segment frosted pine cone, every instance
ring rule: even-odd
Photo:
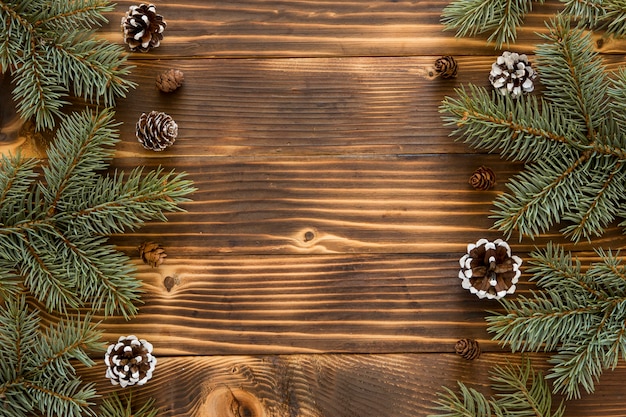
[[[437,74],[438,74],[443,78],[452,78],[456,77],[458,66],[455,60],[452,56],[444,56],[439,58],[435,62],[434,67]]]
[[[508,294],[514,293],[518,281],[521,274],[520,267],[522,260],[516,256],[511,256],[511,251],[509,245],[501,239],[491,242],[486,239],[480,239],[474,244],[468,244],[467,253],[459,260],[461,268],[458,275],[462,282],[462,286],[480,298],[497,299],[501,298]]]
[[[170,116],[163,112],[151,111],[149,114],[143,113],[142,114],[136,125],[136,137],[143,147],[155,151],[162,151],[174,143],[178,133],[178,127],[176,123]]]
[[[477,169],[473,173],[469,180],[470,185],[477,190],[483,191],[488,190],[494,186],[496,180],[495,173],[491,169],[484,166],[482,166]]]
[[[158,75],[156,79],[156,84],[158,89],[163,92],[167,93],[172,92],[182,86],[184,79],[184,75],[182,71],[175,69],[171,69]]]
[[[156,13],[156,7],[152,4],[147,5],[142,3],[138,6],[131,6],[122,19],[121,24],[125,43],[128,44],[131,51],[136,51],[147,52],[151,49],[159,46],[160,42],[163,38],[163,33],[167,25],[162,16]]]
[[[157,359],[152,355],[153,345],[143,339],[139,339],[133,335],[128,336],[121,336],[116,343],[109,345],[104,360],[107,367],[106,373],[106,377],[110,379],[113,385],[119,385],[123,388],[127,386],[136,385],[144,385],[151,377],[156,365]]]
[[[161,265],[164,261],[167,255],[164,248],[160,245],[156,243],[152,242],[144,242],[138,247],[139,255],[143,262],[153,267],[157,267]]]
[[[494,88],[498,90],[503,95],[510,94],[512,98],[517,98],[524,93],[528,93],[534,91],[534,85],[533,81],[537,78],[537,74],[532,67],[525,54],[512,53],[506,50],[492,65],[489,79]]]
[[[469,360],[473,360],[479,357],[481,352],[479,344],[475,339],[464,338],[456,342],[455,347],[455,352],[459,355],[465,359]]]

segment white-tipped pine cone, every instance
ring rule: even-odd
[[[152,4],[142,4],[138,6],[131,6],[122,19],[121,24],[125,43],[128,44],[131,51],[136,51],[147,52],[151,49],[159,46],[160,42],[163,38],[163,33],[167,25],[162,16],[156,13],[156,7]]]
[[[498,299],[514,292],[521,273],[520,267],[523,261],[518,257],[512,254],[509,245],[501,239],[491,242],[486,239],[480,239],[474,244],[469,244],[467,248],[467,254],[460,258],[460,266],[459,277],[462,281],[462,287],[481,298]]]
[[[133,335],[119,337],[118,342],[110,345],[109,346],[105,355],[104,361],[107,367],[106,373],[106,377],[110,379],[113,385],[119,385],[123,388],[127,386],[136,385],[143,385],[151,378],[156,365],[157,359],[152,355],[153,345],[143,339],[139,339]]]
[[[534,91],[534,85],[533,81],[537,78],[537,74],[532,67],[526,55],[505,51],[492,66],[489,79],[494,88],[498,90],[503,95],[509,94],[513,98],[517,98],[524,93],[528,93]]]
[[[136,125],[136,137],[143,147],[155,151],[162,151],[174,143],[178,133],[178,127],[176,123],[170,116],[163,112],[151,111],[149,114],[142,113]]]

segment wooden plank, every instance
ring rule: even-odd
[[[497,311],[502,309],[496,301],[481,300],[462,288],[458,276],[460,254],[396,255],[356,255],[263,256],[187,258],[168,258],[158,269],[142,265],[137,276],[143,281],[145,292],[138,316],[129,322],[117,317],[105,319],[101,326],[107,340],[116,340],[121,335],[140,332],[144,338],[151,340],[161,355],[204,355],[343,352],[348,353],[453,352],[454,341],[467,337],[480,340],[484,351],[500,351],[486,329],[486,310]],[[520,280],[516,294],[528,295],[534,284],[528,282],[529,277],[525,272]],[[527,260],[527,255],[520,253],[521,257]]]
[[[439,108],[444,97],[454,95],[454,89],[463,84],[470,83],[490,88],[487,78],[494,56],[459,57],[459,77],[450,81],[429,76],[435,57],[393,57],[391,58],[222,60],[140,61],[130,78],[139,85],[126,99],[119,100],[116,109],[122,141],[117,147],[119,158],[137,159],[171,157],[165,164],[203,155],[212,159],[219,156],[252,156],[389,154],[396,155],[458,153],[480,153],[448,136],[453,128],[443,125]],[[172,147],[161,153],[144,150],[135,139],[135,125],[141,114],[152,110],[163,111],[172,116],[179,126],[179,137]],[[173,94],[160,93],[155,86],[156,75],[172,66],[185,72],[185,85]],[[21,146],[27,154],[42,147],[22,138],[12,143],[0,143],[0,153]],[[606,56],[605,60],[612,71],[622,64],[621,57]],[[76,105],[73,110],[82,110],[85,105]],[[542,92],[540,82],[536,93]]]
[[[419,155],[402,157],[348,157],[231,158],[232,160],[200,158],[131,160],[127,158],[117,161],[116,168],[130,169],[136,163],[152,168],[162,162],[188,172],[198,190],[192,197],[194,202],[183,205],[189,212],[170,214],[168,223],[149,223],[139,230],[114,240],[123,250],[132,251],[145,240],[155,240],[167,247],[173,256],[209,256],[218,254],[298,254],[377,253],[463,253],[467,244],[483,237],[494,239],[503,236],[498,232],[488,230],[494,223],[489,217],[493,199],[505,189],[504,180],[514,173],[517,166],[494,155],[480,158],[470,155]],[[490,166],[499,180],[494,190],[482,192],[474,190],[468,183],[469,176],[481,163]],[[517,252],[526,252],[553,239],[560,240],[560,233],[548,233],[534,241],[527,239],[516,245],[517,236],[510,240]],[[594,244],[605,247],[620,247],[624,240],[621,228],[614,226]],[[566,242],[568,249],[589,250],[589,242],[581,242],[575,246]]]
[[[285,0],[281,1],[259,0],[234,0],[226,2],[208,2],[201,0],[190,0],[183,3],[157,4],[159,14],[163,15],[168,24],[162,45],[148,54],[133,53],[133,59],[192,57],[319,57],[342,56],[400,56],[450,54],[461,55],[481,55],[493,53],[494,47],[486,43],[486,37],[456,39],[453,31],[444,31],[440,21],[441,12],[449,0],[415,1],[381,1]],[[545,22],[564,7],[557,0],[549,0],[543,5],[533,5],[534,11],[528,16],[524,25],[519,31],[515,48],[520,52],[530,52],[541,39],[535,32],[545,32]],[[134,1],[118,1],[115,13],[109,14],[110,23],[103,28],[101,35],[115,42],[122,42],[119,25],[120,18]],[[601,51],[608,53],[625,53],[626,42],[606,38],[599,43]]]
[[[482,354],[480,358],[470,362],[452,354],[396,354],[392,355],[304,355],[282,356],[210,356],[169,358],[159,357],[154,377],[144,386],[133,389],[133,395],[138,404],[150,397],[155,398],[160,409],[159,416],[164,417],[366,417],[392,416],[397,417],[425,416],[432,412],[433,401],[443,385],[455,389],[457,379],[490,396],[488,385],[488,371],[496,364],[503,365],[508,361],[514,364],[520,364],[520,356],[501,354]],[[626,367],[623,363],[614,371],[604,371],[594,395],[585,395],[582,399],[568,402],[566,416],[571,417],[606,416],[624,416],[623,406],[624,398],[623,381],[626,376]],[[99,363],[94,369],[80,372],[90,381],[96,381],[99,393],[106,393],[115,390],[104,376],[104,365]],[[546,370],[546,356],[534,355],[533,364],[539,369]]]

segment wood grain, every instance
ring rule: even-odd
[[[384,416],[405,417],[423,417],[431,413],[436,394],[445,386],[455,389],[457,379],[487,395],[491,395],[487,377],[492,365],[519,364],[521,359],[518,355],[496,354],[482,354],[479,359],[470,362],[452,354],[338,355],[299,355],[231,356],[159,358],[154,377],[145,386],[134,389],[134,398],[140,403],[151,397],[155,398],[160,409],[159,417],[378,417]],[[626,376],[626,367],[622,364],[614,371],[604,371],[594,395],[586,395],[580,400],[567,402],[567,417],[600,416],[604,417],[623,416],[623,381]],[[99,364],[88,372],[82,371],[89,380],[97,382],[97,388],[102,394],[114,389],[104,377],[104,365]],[[547,363],[545,355],[533,355],[533,365],[546,373]]]
[[[225,2],[208,2],[201,0],[189,0],[182,3],[158,3],[158,12],[163,15],[168,24],[162,46],[148,54],[132,54],[135,59],[194,57],[294,57],[399,56],[451,54],[458,55],[482,55],[494,53],[494,46],[486,43],[486,37],[456,39],[453,31],[444,31],[440,21],[441,11],[450,2],[446,0],[418,1],[360,1],[306,0],[302,1],[236,0]],[[557,0],[549,0],[543,5],[533,4],[533,10],[518,33],[515,49],[520,52],[532,52],[535,45],[543,40],[535,33],[545,31],[545,22],[564,7]],[[109,14],[110,22],[104,29],[104,37],[121,44],[120,19],[133,1],[118,1],[115,13]],[[601,40],[601,50],[606,53],[623,53],[626,49],[626,42],[607,38]]]

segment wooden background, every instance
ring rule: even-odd
[[[123,122],[115,167],[125,169],[142,165],[187,171],[198,189],[184,213],[169,215],[170,222],[149,224],[137,232],[114,238],[114,242],[136,260],[146,291],[139,315],[134,320],[108,319],[102,325],[108,342],[130,333],[153,342],[158,363],[153,380],[133,392],[140,398],[155,397],[161,416],[426,417],[442,384],[453,388],[458,378],[488,393],[488,370],[494,365],[521,360],[490,341],[484,320],[485,310],[499,309],[496,302],[479,300],[459,286],[458,261],[468,243],[501,236],[490,229],[492,202],[519,166],[473,150],[449,137],[451,130],[443,125],[437,108],[443,98],[464,82],[486,86],[491,63],[500,53],[482,39],[455,39],[452,32],[444,32],[438,20],[447,1],[301,0],[188,0],[156,3],[168,24],[162,46],[146,54],[132,53],[134,91],[117,105],[117,119]],[[625,363],[603,374],[595,394],[567,403],[567,416],[626,416]],[[134,125],[142,112],[165,111],[179,123],[179,136],[174,146],[161,154],[142,149],[134,135]],[[519,35],[514,51],[531,53],[540,39],[535,33],[562,5],[554,0],[536,8]],[[137,246],[148,239],[165,246],[168,260],[158,268],[145,267],[137,258]],[[185,71],[185,85],[169,96],[155,89],[155,75],[172,67]],[[598,48],[612,69],[625,62],[626,42],[596,37]],[[482,164],[493,168],[499,181],[492,191],[475,191],[467,183],[470,174]],[[428,70],[440,55],[453,55],[459,63],[458,77],[450,81],[431,77]],[[484,353],[471,363],[454,354],[454,342],[465,337],[479,339]],[[119,20],[133,2],[122,0],[100,34],[120,44]],[[533,241],[511,238],[512,250],[524,258],[534,246],[562,240],[557,232]],[[80,372],[103,393],[112,391],[102,362]],[[624,247],[622,232],[614,228],[596,243],[606,248]],[[589,244],[565,245],[589,258]],[[546,370],[546,355],[535,355],[536,367]],[[517,292],[530,290],[526,274]]]

